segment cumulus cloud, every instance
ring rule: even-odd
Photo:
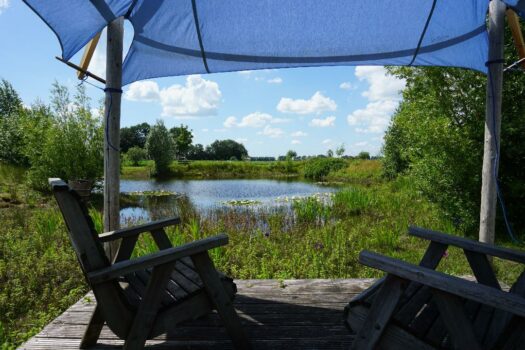
[[[125,92],[124,97],[128,100],[133,101],[154,102],[160,100],[160,89],[157,83],[153,81],[149,81],[141,81],[130,84],[129,89]]]
[[[365,81],[369,84],[369,88],[361,94],[367,98],[369,102],[365,108],[356,110],[347,116],[347,121],[349,125],[354,126],[356,132],[365,133],[383,133],[386,129],[390,121],[392,115],[395,111],[401,99],[401,92],[405,85],[405,81],[389,75],[384,67],[376,66],[361,66],[356,68],[355,75],[361,81]]]
[[[335,101],[325,96],[318,90],[310,99],[301,99],[281,98],[277,106],[277,110],[284,113],[305,114],[319,114],[328,111],[334,111],[337,109],[337,105]]]
[[[291,136],[294,137],[306,137],[308,134],[305,132],[301,131],[298,131],[291,133]]]
[[[381,101],[371,102],[363,109],[359,109],[355,111],[347,117],[348,124],[355,127],[355,132],[366,133],[380,133],[384,132],[388,125],[391,117],[398,105],[398,101],[390,100],[383,100]]]
[[[325,118],[316,118],[312,119],[309,125],[313,127],[331,127],[335,125],[336,116],[329,116]]]
[[[133,101],[151,102],[155,101],[159,101],[162,107],[162,116],[166,117],[187,118],[201,116],[216,115],[222,96],[219,86],[216,82],[204,79],[199,75],[193,75],[187,77],[185,85],[173,85],[164,89],[160,89],[157,83],[153,81],[144,81],[131,84],[129,88],[124,95],[126,99]]]
[[[244,127],[257,128],[261,128],[269,124],[273,124],[284,123],[289,121],[290,119],[276,118],[269,114],[265,113],[258,112],[254,112],[245,116],[239,121],[233,116],[227,117],[223,124],[227,128],[237,127],[244,128]]]
[[[328,145],[328,146],[334,143],[333,142],[331,139],[326,139],[322,141],[323,146],[324,145]]]
[[[10,4],[10,0],[0,0],[0,14],[9,8]]]
[[[296,145],[301,144],[301,142],[302,141],[298,140],[295,139],[291,141],[291,144]]]
[[[283,81],[283,79],[279,77],[275,77],[275,78],[268,79],[267,82],[267,83],[272,84],[281,84]]]
[[[270,137],[271,138],[278,138],[283,136],[284,135],[284,131],[282,129],[278,128],[274,128],[269,125],[266,125],[262,131],[258,133],[258,134]]]

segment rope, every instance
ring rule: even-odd
[[[199,43],[199,45],[203,62],[205,69],[207,73],[211,73],[210,72],[207,62],[206,55],[204,48],[200,29],[199,20],[197,11],[196,0],[192,0],[192,6],[195,26]]]
[[[428,16],[423,30],[420,36],[416,49],[412,58],[412,59],[408,65],[408,66],[412,66],[419,52],[424,38],[430,23],[432,17],[436,6],[437,0],[434,0]]]

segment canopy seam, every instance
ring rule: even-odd
[[[437,0],[433,0],[432,6],[431,8],[424,27],[419,39],[416,49],[412,58],[412,59],[408,65],[408,66],[412,66],[416,59],[418,55],[424,38],[428,28],[436,6]]]
[[[106,21],[108,24],[114,20],[115,19],[115,15],[108,4],[105,1],[101,0],[90,0],[90,1],[100,14]]]
[[[124,17],[128,20],[131,15],[131,14],[134,9],[136,4],[137,4],[137,0],[132,0],[132,4],[131,2],[130,6],[127,11]]]
[[[205,69],[207,73],[211,73],[210,72],[207,62],[206,55],[203,44],[200,28],[197,10],[196,4],[196,0],[192,0],[192,7],[194,19],[195,26],[199,44],[202,59]]]

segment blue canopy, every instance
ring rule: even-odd
[[[398,65],[463,67],[485,72],[488,53],[486,21],[489,0],[324,0],[76,0],[24,0],[47,24],[56,34],[61,44],[63,59],[68,60],[109,23],[116,18],[125,16],[134,27],[134,38],[123,67],[123,85],[149,78],[191,74],[288,67],[334,65]],[[504,0],[520,14],[525,13],[525,0]]]

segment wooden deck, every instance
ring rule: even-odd
[[[343,323],[343,309],[350,299],[373,283],[373,279],[350,279],[328,280],[237,280],[238,293],[235,301],[235,305],[255,349],[348,349],[353,337]],[[78,349],[81,338],[95,304],[93,294],[88,294],[21,347],[21,349],[51,349],[55,350]],[[147,349],[231,349],[230,341],[216,314],[203,319],[196,320],[174,329],[172,333],[167,334],[147,342]],[[118,348],[124,343],[105,327],[96,349]]]

